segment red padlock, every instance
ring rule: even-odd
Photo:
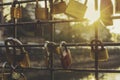
[[[63,68],[69,68],[70,67],[72,63],[72,59],[70,50],[67,48],[65,44],[67,43],[64,41],[62,41],[60,45],[60,51],[61,59],[61,63]]]

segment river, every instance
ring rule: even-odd
[[[99,80],[120,80],[120,73],[99,73]],[[81,79],[78,80],[95,80],[95,75],[93,74],[89,74],[88,76],[84,77]],[[120,70],[120,68],[116,69],[119,70]]]

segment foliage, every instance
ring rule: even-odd
[[[64,40],[68,42],[88,42],[94,39],[95,39],[95,25],[94,24],[90,25],[89,26],[86,22],[85,26],[83,23],[75,23],[74,25],[70,26],[70,25],[66,27],[63,27],[58,35],[57,33],[55,37],[57,37],[56,41],[58,41],[58,42],[62,40]],[[106,27],[99,23],[97,24],[98,30],[98,39],[99,39],[103,41],[111,41],[111,36],[110,32]],[[66,26],[65,24],[64,26]]]

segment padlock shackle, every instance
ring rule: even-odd
[[[64,49],[67,53],[68,51],[68,47],[67,49],[66,42],[65,41],[61,41],[60,46],[61,50],[64,46]]]
[[[98,48],[98,46],[101,46],[101,50],[105,48],[104,47],[103,43],[99,40],[92,40],[91,43],[91,50],[93,51],[97,50],[95,48],[95,44]]]
[[[12,7],[16,7],[16,5],[17,3],[20,7],[20,2],[18,0],[14,0],[12,4]]]
[[[50,42],[49,41],[45,41],[44,46],[45,51],[46,49],[46,56],[48,57],[49,56],[49,52],[48,45]]]
[[[36,8],[38,8],[38,2],[40,1],[36,0]]]
[[[85,0],[84,5],[86,5],[88,1],[89,0]]]
[[[10,38],[12,37],[8,38],[5,40],[5,45],[6,51],[5,55],[9,64],[10,64],[12,68],[16,68],[21,61],[23,59],[21,58],[23,57],[19,58],[17,56],[16,50],[19,49],[20,49],[21,53],[20,51],[20,56],[21,56],[25,55],[26,53],[25,49],[23,49],[25,48],[21,46],[22,44],[20,41],[15,38]],[[13,49],[13,54],[10,54],[11,52],[10,48],[9,47],[9,46]],[[11,45],[13,45],[13,47],[10,46]],[[15,48],[14,46],[15,44]],[[17,46],[18,44],[18,48]]]
[[[23,45],[22,42],[21,43],[18,39],[10,37],[5,40],[5,45],[7,49],[10,43],[10,45],[14,45],[17,46],[17,44],[22,53],[24,53],[25,50],[24,47],[20,46]]]

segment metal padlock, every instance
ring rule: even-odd
[[[53,4],[53,8],[52,13],[55,14],[65,13],[65,11],[67,6],[65,2],[66,1],[61,0],[61,2],[58,2]]]
[[[90,55],[93,60],[95,60],[96,54],[98,57],[98,61],[107,61],[109,57],[108,52],[108,50],[104,48],[104,47],[101,41],[97,40],[92,40],[91,43],[92,47],[91,45],[91,50]],[[92,45],[96,45],[94,44],[99,45],[101,46],[99,48],[98,45],[96,50],[95,46]]]
[[[16,19],[22,18],[22,7],[21,7],[19,2],[18,1],[14,1],[11,8],[11,18],[15,18]],[[18,5],[17,6],[17,4],[18,4]]]
[[[65,11],[66,14],[70,16],[75,18],[80,19],[82,20],[85,14],[87,7],[86,5],[88,0],[85,0],[85,3],[84,4],[74,0],[70,0],[70,2],[69,2],[67,7]]]
[[[45,63],[47,67],[50,67],[50,54],[48,48],[49,41],[46,41],[44,45],[45,53]]]
[[[60,45],[60,51],[61,59],[61,63],[63,68],[69,68],[70,67],[72,63],[72,59],[70,50],[67,48],[65,44],[67,43],[64,41],[62,41]],[[63,48],[63,46],[64,46],[64,47]]]
[[[9,77],[10,79],[11,80],[11,79],[14,80],[27,80],[26,76],[22,73],[21,72],[13,71],[12,71]]]
[[[27,51],[25,51],[24,47],[21,46],[22,44],[18,39],[14,38],[9,38],[5,40],[6,54],[7,62],[11,65],[12,65],[13,68],[17,66],[24,67],[22,68],[29,67],[30,67],[30,59],[28,54]],[[15,45],[12,47],[8,47],[10,46],[8,45]],[[16,46],[19,46],[17,47],[13,47]]]
[[[47,18],[47,13],[48,9],[46,8],[42,8],[38,6],[38,0],[36,0],[36,5],[35,12],[35,16],[37,20],[46,20]]]

